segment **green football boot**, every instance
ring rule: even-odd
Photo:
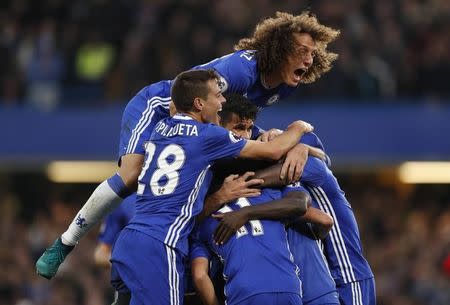
[[[56,274],[59,267],[65,259],[67,255],[71,252],[74,246],[68,246],[63,244],[60,237],[49,247],[45,251],[36,263],[36,268],[37,274],[47,279],[53,278]]]

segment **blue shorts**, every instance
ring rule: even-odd
[[[121,292],[129,291],[131,295],[130,305],[178,305],[183,303],[184,287],[183,281],[184,273],[184,257],[177,251],[167,246],[162,242],[136,230],[125,228],[120,234],[113,248],[111,262],[112,262],[111,283],[115,289]]]
[[[301,298],[299,294],[291,293],[261,293],[250,297],[234,305],[262,305],[260,304],[269,305],[281,305],[279,304],[288,305],[303,305]],[[226,305],[232,305],[234,304],[228,303]]]
[[[152,85],[152,86],[145,88],[132,99],[130,101],[127,105],[123,113],[120,133],[119,156],[119,161],[121,156],[128,154],[145,154],[144,143],[149,140],[151,134],[155,126],[160,120],[169,116],[169,110],[170,96],[168,97],[153,96],[153,97],[147,100],[146,96],[151,95],[154,90],[151,87],[156,85]]]
[[[309,301],[302,303],[305,305],[340,305],[339,296],[337,292],[338,291],[333,291],[329,293],[328,293]]]
[[[376,301],[375,282],[373,277],[368,279],[362,280],[345,284],[340,285],[336,286],[338,291],[340,300],[342,305],[376,305]]]

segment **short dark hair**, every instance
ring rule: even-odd
[[[214,70],[210,69],[208,70],[191,70],[180,73],[175,79],[172,85],[171,92],[171,98],[178,111],[185,112],[191,111],[193,107],[193,102],[195,98],[199,97],[203,99],[206,99],[209,92],[207,84],[208,80],[218,80],[219,78],[217,73]]]
[[[227,93],[223,95],[226,99],[226,102],[222,105],[222,109],[219,113],[221,120],[221,124],[225,124],[232,120],[232,114],[236,114],[240,119],[248,119],[255,120],[258,112],[258,108],[245,97],[243,95],[234,93]]]

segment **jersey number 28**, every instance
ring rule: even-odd
[[[149,182],[152,193],[156,196],[167,195],[173,193],[179,181],[179,174],[178,170],[183,166],[185,159],[185,151],[178,145],[174,144],[170,144],[163,149],[156,160],[157,166],[151,177]],[[139,182],[143,179],[155,155],[156,146],[151,142],[147,142],[145,146],[146,150],[146,158],[144,166],[138,178]],[[165,183],[161,184],[160,180],[164,177],[166,178]],[[171,162],[167,161],[169,157],[172,158]],[[138,189],[138,194],[144,191]]]

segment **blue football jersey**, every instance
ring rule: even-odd
[[[336,286],[325,258],[320,245],[321,241],[310,238],[305,234],[307,230],[311,230],[308,224],[293,224],[287,228],[287,235],[290,249],[294,257],[294,262],[299,268],[299,275],[303,285],[303,303],[308,303],[324,295],[331,293],[336,292]],[[299,191],[308,192],[298,183],[286,187],[282,190],[283,196],[291,191]],[[337,293],[336,295],[336,301],[338,304]]]
[[[131,220],[127,227],[137,230],[156,238],[170,247],[178,249],[182,254],[187,255],[188,247],[187,236],[191,232],[193,224],[193,218],[202,210],[204,198],[211,179],[209,168],[216,159],[237,156],[244,146],[246,142],[225,129],[214,125],[201,123],[188,116],[178,114],[173,117],[162,120],[157,124],[146,146],[146,155],[144,165],[138,180],[138,184],[135,216]]]
[[[145,155],[144,142],[148,140],[157,122],[164,118],[169,117],[169,112],[171,81],[161,81],[145,87],[138,92],[128,103],[123,113],[121,126],[119,150],[119,160],[122,155],[134,153]]]
[[[332,172],[324,163],[318,162],[316,158],[311,158],[306,164],[309,179],[301,180],[313,199],[313,203],[316,207],[329,214],[334,219],[334,225],[329,235],[325,240],[324,245],[324,252],[328,262],[332,275],[335,280],[336,284],[348,283],[373,277],[373,274],[367,261],[363,255],[358,226],[351,206],[344,194]],[[315,163],[312,167],[307,164],[311,162]],[[321,143],[317,137],[317,143]]]
[[[109,245],[113,245],[121,230],[127,225],[134,214],[135,208],[136,194],[132,194],[125,198],[121,204],[106,217],[100,229],[100,233],[98,239],[102,242]]]
[[[227,300],[227,304],[236,304],[255,294],[283,292],[301,294],[301,283],[297,275],[297,266],[293,263],[293,259],[288,247],[285,228],[281,222],[265,220],[253,220],[241,227],[233,237],[226,243],[222,245],[216,245],[212,238],[213,232],[219,222],[210,216],[202,222],[192,234],[191,259],[198,257],[210,257],[212,251],[220,258],[224,265],[225,293]],[[217,212],[221,213],[236,210],[241,207],[263,203],[281,198],[281,191],[271,189],[263,189],[260,196],[252,198],[241,198],[234,202],[225,206]]]
[[[239,93],[245,96],[252,102],[261,109],[267,107],[292,94],[296,87],[291,87],[285,84],[281,84],[275,88],[267,89],[262,85],[260,73],[257,66],[257,61],[255,57],[255,51],[249,50],[242,50],[220,57],[202,65],[196,66],[192,69],[207,69],[212,68],[221,76],[220,83],[222,91],[227,92]]]

